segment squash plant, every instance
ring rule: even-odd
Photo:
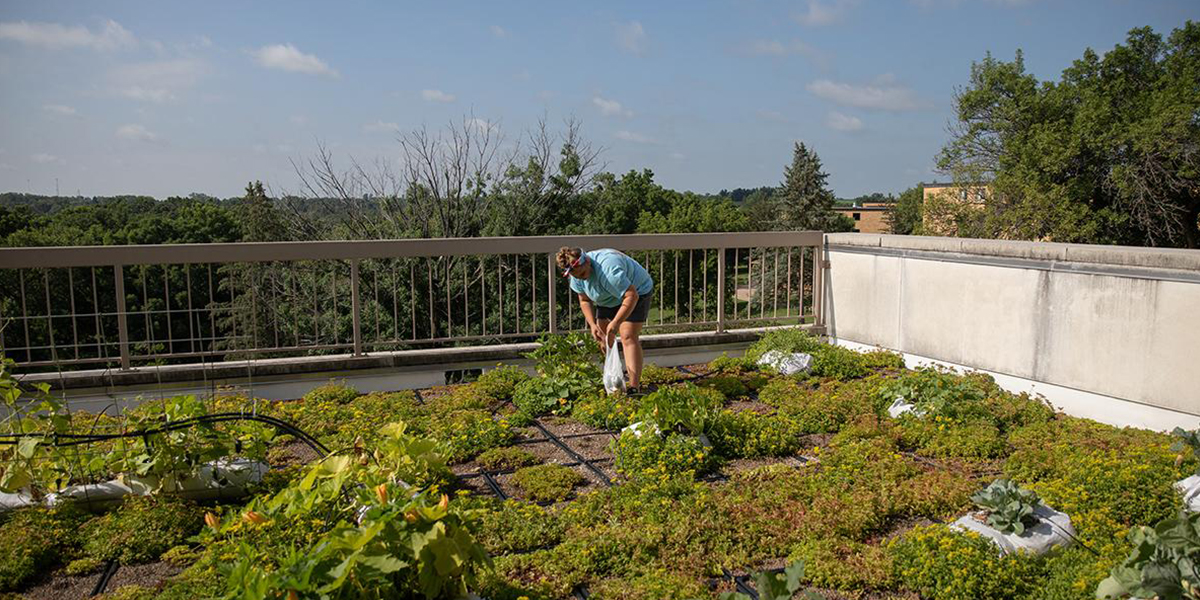
[[[1040,500],[1035,492],[1021,488],[1015,483],[1006,479],[998,479],[984,489],[977,492],[971,497],[971,501],[988,512],[987,521],[988,525],[1003,533],[1023,534],[1027,526],[1034,524],[1038,519],[1033,513]]]
[[[470,533],[471,522],[478,516],[476,510],[464,510],[438,491],[438,486],[412,486],[409,481],[438,479],[445,466],[435,441],[410,435],[401,422],[384,426],[380,447],[370,451],[358,444],[349,452],[328,457],[310,467],[308,473],[272,497],[251,502],[243,513],[221,520],[213,515],[201,540],[211,542],[220,537],[241,535],[247,527],[277,527],[293,520],[332,515],[336,522],[332,529],[310,545],[272,558],[277,568],[262,569],[263,551],[242,540],[238,545],[238,560],[223,567],[227,600],[264,600],[268,598],[372,598],[389,589],[415,589],[426,598],[455,598],[464,595],[479,573],[491,566],[490,558]]]
[[[33,385],[32,395],[26,392],[12,374],[16,362],[0,355],[0,396],[3,400],[7,415],[3,420],[6,445],[0,447],[0,491],[12,493],[26,491],[39,498],[43,490],[58,488],[70,479],[71,465],[43,436],[67,432],[70,421],[61,404],[49,394],[48,384]]]
[[[753,577],[758,598],[762,600],[790,600],[797,597],[807,600],[823,600],[823,596],[807,590],[800,596],[794,595],[801,590],[805,569],[804,561],[796,561],[787,566],[782,573],[758,572]],[[720,600],[751,600],[750,596],[740,592],[724,592],[719,595]]]
[[[698,436],[710,430],[725,400],[724,396],[718,391],[689,384],[678,385],[663,387],[644,397],[634,420],[654,423],[664,432],[676,431]]]
[[[1139,598],[1160,598],[1166,600],[1200,600],[1200,535],[1200,513],[1182,513],[1157,523],[1154,527],[1135,527],[1128,532],[1127,538],[1133,547],[1126,559],[1111,570],[1110,576],[1099,583],[1095,593],[1097,599],[1134,597]]]

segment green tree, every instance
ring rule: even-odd
[[[901,194],[896,202],[889,207],[885,215],[891,233],[898,234],[913,234],[918,232],[922,221],[922,205],[924,192],[923,185],[919,184],[906,190]]]
[[[779,223],[783,228],[793,230],[845,230],[845,224],[833,210],[834,195],[827,187],[828,174],[823,171],[820,159],[815,150],[810,149],[798,141],[794,146],[793,161],[784,171],[784,178],[776,196]],[[854,228],[851,221],[850,229]]]
[[[992,191],[983,210],[977,211],[960,231],[991,237],[1097,243],[1200,247],[1200,118],[1200,96],[1194,83],[1200,79],[1200,25],[1189,21],[1165,41],[1149,28],[1132,29],[1125,42],[1101,57],[1089,49],[1055,82],[1041,82],[1026,72],[1020,51],[1012,62],[999,61],[989,56],[972,66],[969,85],[955,95],[957,118],[951,138],[938,157],[939,168],[961,183],[990,183]]]
[[[288,239],[287,230],[279,213],[272,201],[267,195],[261,182],[257,180],[248,184],[241,202],[240,211],[242,220],[243,234],[244,241],[253,242],[259,242],[282,241]]]

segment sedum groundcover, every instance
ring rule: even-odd
[[[64,485],[146,473],[166,482],[151,496],[133,498],[103,514],[72,503],[10,511],[0,518],[0,598],[49,598],[103,590],[102,598],[153,599],[459,598],[712,598],[754,594],[754,573],[788,571],[800,598],[1088,599],[1110,574],[1160,583],[1160,597],[1194,597],[1179,558],[1200,547],[1188,539],[1155,575],[1142,575],[1146,556],[1168,556],[1141,527],[1174,520],[1183,504],[1172,483],[1196,471],[1197,459],[1166,434],[1109,426],[1056,413],[1039,399],[1003,392],[987,376],[905,369],[898,354],[858,353],[824,343],[797,330],[769,333],[741,356],[673,369],[648,366],[643,377],[652,391],[633,398],[599,391],[598,351],[584,335],[558,336],[536,350],[537,376],[501,365],[470,383],[425,390],[362,394],[335,381],[291,402],[267,402],[229,395],[202,403],[186,397],[147,402],[122,419],[45,409],[17,424],[20,432],[141,431],[209,413],[247,411],[287,422],[319,440],[327,455],[261,422],[220,423],[151,436],[115,437],[83,446],[55,447],[60,438],[4,447],[4,484],[39,496]],[[1073,519],[1076,543],[1041,555],[1002,555],[985,538],[949,529],[949,522],[974,510],[971,496],[997,479],[1008,479]],[[170,478],[223,456],[266,460],[273,468],[246,496],[196,504],[171,493]],[[755,364],[758,356],[772,349],[813,354],[811,372],[785,377]],[[886,408],[900,396],[920,410],[891,419]]]

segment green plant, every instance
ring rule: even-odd
[[[818,338],[799,328],[775,329],[764,334],[747,349],[745,357],[756,363],[763,355],[772,350],[787,354],[792,353],[806,353],[811,354],[815,351],[826,346]]]
[[[373,468],[376,473],[385,473],[388,479],[396,479],[418,486],[430,486],[447,483],[453,478],[442,452],[442,446],[435,440],[416,436],[408,433],[406,423],[396,422],[382,426],[374,451],[370,453],[373,459]],[[356,453],[363,457],[368,453],[360,448],[356,448]]]
[[[535,502],[550,502],[559,501],[567,498],[575,487],[586,480],[574,470],[565,466],[553,464],[543,464],[519,469],[513,476],[513,483],[524,492],[526,498]]]
[[[1197,562],[1200,558],[1200,513],[1181,513],[1158,523],[1153,527],[1135,527],[1128,532],[1127,539],[1133,547],[1124,561],[1112,568],[1110,576],[1100,583],[1095,592],[1096,599],[1132,597],[1194,600],[1200,597],[1200,573],[1197,569]]]
[[[557,513],[532,503],[516,500],[476,499],[482,509],[479,514],[476,538],[488,552],[495,555],[519,552],[527,552],[556,545],[563,540],[565,527]]]
[[[675,369],[657,366],[651,363],[644,365],[641,375],[641,383],[644,385],[662,385],[675,383],[687,378],[684,374]]]
[[[72,558],[78,545],[78,528],[88,519],[87,515],[74,506],[67,504],[53,509],[41,508],[26,508],[15,511],[0,528],[0,592],[20,589],[22,585],[42,573],[52,569],[63,561]]]
[[[1040,561],[1020,553],[1001,555],[990,540],[971,532],[952,531],[946,525],[932,525],[915,528],[888,542],[887,549],[892,558],[893,575],[903,588],[917,591],[924,597],[942,600],[1000,600],[1021,597],[1028,593],[1040,569]]]
[[[849,382],[831,381],[822,383],[816,390],[791,378],[780,378],[772,381],[758,393],[760,401],[773,406],[796,421],[805,433],[836,432],[846,425],[864,417],[877,415],[881,410],[872,392],[873,378]]]
[[[999,531],[1019,535],[1023,534],[1026,528],[1036,522],[1037,518],[1033,513],[1040,500],[1035,492],[1022,488],[1012,481],[1005,479],[998,479],[971,497],[972,502],[977,506],[987,511],[987,524]]]
[[[722,355],[711,361],[707,365],[710,370],[716,373],[730,375],[741,375],[759,371],[759,365],[751,358],[747,356],[737,357],[730,357],[723,353]]]
[[[905,366],[905,361],[901,354],[894,352],[880,349],[866,352],[861,354],[862,364],[866,367],[872,369],[903,369]]]
[[[718,375],[701,381],[698,385],[702,387],[708,387],[716,390],[729,399],[744,397],[748,394],[749,390],[745,384],[737,377],[728,375]]]
[[[655,424],[663,431],[689,432],[693,435],[699,435],[707,432],[725,399],[719,392],[689,384],[662,387],[643,398],[635,418]]]
[[[871,372],[864,359],[864,355],[857,352],[841,346],[823,344],[811,352],[813,357],[809,375],[817,377],[828,377],[841,380],[845,380],[863,377]]]
[[[74,576],[90,574],[98,571],[105,565],[105,561],[92,557],[85,557],[70,561],[64,570],[65,574]]]
[[[787,566],[783,573],[758,572],[753,577],[758,598],[765,600],[791,600],[801,588],[805,570],[805,565],[803,561],[796,561]],[[750,596],[739,592],[725,592],[719,595],[721,600],[751,600]],[[820,600],[823,596],[807,591],[799,597],[805,600]]]
[[[484,468],[490,470],[510,470],[532,465],[538,463],[539,459],[529,452],[523,449],[514,447],[501,447],[488,450],[479,455],[475,460]]]
[[[989,416],[982,402],[987,396],[988,389],[976,378],[965,377],[937,367],[926,367],[912,371],[905,371],[900,377],[886,381],[878,388],[881,403],[889,404],[898,397],[916,406],[918,413],[929,415],[940,415],[961,420],[968,420]]]
[[[201,549],[186,545],[178,545],[169,549],[160,556],[160,560],[179,567],[186,567],[198,561],[202,555]]]
[[[1172,436],[1176,438],[1175,442],[1171,445],[1171,450],[1177,452],[1181,452],[1185,450],[1190,450],[1193,459],[1200,459],[1200,429],[1188,431],[1177,426],[1172,432]],[[1200,474],[1200,460],[1198,460],[1195,474]]]
[[[289,550],[277,560],[278,568],[269,571],[257,567],[255,551],[242,542],[237,560],[220,568],[226,580],[225,599],[230,600],[259,600],[277,595],[332,597],[359,597],[383,589],[416,589],[427,599],[464,596],[480,572],[492,564],[485,551],[470,534],[468,522],[475,515],[452,508],[449,497],[421,492],[409,496],[401,487],[384,485],[358,491],[358,501],[364,508],[355,524],[341,522],[316,545]]]
[[[613,430],[621,429],[630,424],[637,410],[639,404],[637,399],[621,393],[608,394],[601,391],[587,394],[573,405],[571,414],[574,418],[586,424],[600,429]]]
[[[537,362],[537,371],[544,377],[567,379],[579,379],[599,382],[601,375],[599,364],[600,352],[599,346],[588,332],[576,331],[566,334],[544,334],[538,340],[539,347],[524,356]]]
[[[317,404],[345,404],[351,402],[360,395],[356,389],[343,383],[339,384],[332,381],[328,383],[317,387],[305,394],[303,399],[308,403]]]
[[[708,434],[717,453],[728,458],[742,457],[783,456],[793,454],[801,448],[802,428],[793,420],[784,415],[762,415],[748,411],[734,412],[725,409],[717,415]]]
[[[71,478],[71,464],[43,437],[67,432],[71,419],[61,403],[49,395],[49,384],[36,384],[30,392],[25,391],[12,374],[16,362],[0,354],[0,398],[4,402],[5,415],[0,423],[7,435],[22,436],[13,444],[0,447],[0,491],[12,493],[26,491],[39,499],[44,491],[68,484]],[[99,458],[102,465],[105,459]]]
[[[905,413],[897,421],[897,430],[900,435],[900,442],[903,447],[916,450],[919,455],[937,457],[994,458],[1002,456],[1007,450],[1006,440],[997,427],[988,421],[972,421],[964,423],[940,415],[921,417]]]
[[[167,550],[183,542],[201,529],[203,521],[203,511],[191,503],[164,497],[130,497],[116,510],[91,520],[83,526],[81,533],[83,550],[86,556],[100,560],[117,560],[123,564],[135,564],[156,560]]]
[[[496,400],[506,401],[511,399],[517,386],[529,378],[528,374],[520,368],[515,366],[499,366],[480,375],[474,384],[475,388],[485,395]]]
[[[690,477],[705,473],[714,466],[711,448],[704,446],[697,437],[676,433],[669,433],[664,436],[648,434],[637,436],[627,431],[612,443],[616,460],[615,465],[618,470],[633,480],[647,482],[663,482],[679,476]]]
[[[574,401],[596,389],[599,378],[588,379],[577,373],[568,373],[563,375],[538,377],[524,381],[516,387],[512,400],[521,412],[533,417],[549,414],[567,414],[571,411]]]
[[[496,419],[490,412],[479,410],[463,410],[433,417],[425,422],[425,427],[420,433],[442,441],[441,452],[446,460],[452,462],[462,462],[482,452],[511,442],[514,436],[511,423],[505,418]]]

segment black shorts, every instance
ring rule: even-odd
[[[646,322],[648,313],[650,307],[652,295],[649,294],[645,295],[640,295],[633,311],[626,320],[635,323],[642,323]],[[612,320],[620,308],[620,306],[612,307],[606,307],[597,305],[597,320]]]

